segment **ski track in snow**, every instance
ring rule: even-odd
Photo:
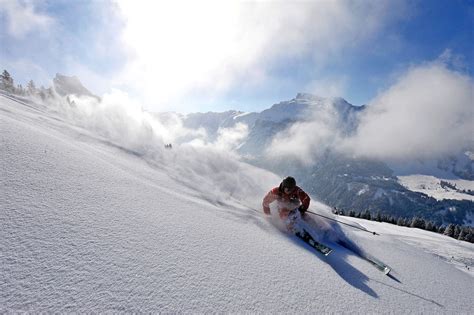
[[[93,137],[87,131],[69,124],[42,108],[9,100],[0,95],[0,187],[0,312],[122,312],[205,313],[214,312],[303,313],[425,313],[470,314],[473,308],[472,293],[474,277],[459,265],[459,261],[472,262],[474,250],[473,245],[428,232],[350,218],[343,220],[377,231],[381,236],[340,227],[315,219],[320,228],[331,227],[328,233],[342,238],[342,231],[359,246],[393,268],[392,277],[387,277],[345,248],[335,245],[333,253],[327,257],[320,255],[304,244],[275,227],[270,220],[247,206],[255,200],[237,200],[230,194],[224,199],[205,198],[209,183],[203,177],[203,190],[175,174],[166,157],[151,163],[137,155]],[[327,213],[327,208],[314,202],[311,209]],[[454,253],[456,262],[445,258]],[[197,172],[193,180],[205,175]],[[243,166],[243,172],[252,172]]]

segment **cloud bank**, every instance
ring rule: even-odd
[[[391,160],[420,159],[438,157],[457,152],[474,144],[474,87],[472,78],[450,69],[440,61],[412,68],[402,75],[394,85],[370,102],[364,115],[361,120],[356,136],[342,140],[341,148],[356,155]]]
[[[308,120],[292,124],[289,128],[275,135],[270,145],[266,150],[265,154],[267,158],[293,158],[306,165],[312,164],[328,149],[333,147],[340,137],[339,133],[340,129],[338,117],[334,113],[331,101],[327,100],[324,105],[315,107],[308,115]]]
[[[384,27],[404,14],[404,2],[380,1],[355,1],[275,2],[211,1],[145,2],[138,5],[128,0],[118,0],[119,7],[127,22],[122,39],[134,54],[117,83],[127,85],[140,92],[146,105],[156,110],[171,109],[186,110],[182,104],[183,99],[196,104],[195,98],[202,97],[207,100],[220,96],[233,88],[258,89],[270,81],[278,80],[275,69],[292,60],[310,59],[310,66],[317,68],[325,65],[329,59],[347,50],[362,46],[370,39],[378,35]],[[342,84],[336,83],[336,89]]]
[[[49,30],[54,24],[54,19],[47,15],[39,12],[31,1],[26,1],[21,3],[17,1],[9,0],[0,0],[0,14],[4,15],[7,23],[6,23],[8,34],[13,37],[21,39],[30,32],[36,32],[40,33]]]
[[[359,115],[356,131],[347,135],[330,100],[323,106],[315,106],[306,121],[293,124],[288,128],[275,136],[270,146],[266,151],[267,157],[283,157],[292,158],[307,165],[315,163],[320,155],[328,149],[350,156],[369,158],[392,162],[435,159],[458,153],[462,150],[474,148],[474,86],[472,77],[450,68],[444,57],[436,61],[412,67],[397,77],[393,85],[373,99]]]

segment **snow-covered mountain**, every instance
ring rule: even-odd
[[[226,129],[235,127],[238,123],[247,125],[250,133],[243,139],[238,148],[238,152],[245,156],[250,156],[255,159],[260,158],[264,155],[266,147],[270,145],[275,135],[283,131],[295,123],[313,120],[318,117],[334,120],[342,134],[350,134],[357,126],[359,113],[366,107],[353,106],[341,98],[323,98],[307,93],[298,93],[295,98],[275,104],[262,112],[251,112],[229,111],[221,113],[212,112],[202,113],[192,113],[187,115],[164,113],[154,113],[158,120],[165,123],[176,115],[181,119],[184,126],[193,129],[203,128],[211,142],[218,137],[219,129]]]
[[[404,161],[397,164],[342,154],[337,148],[341,140],[351,136],[357,131],[365,106],[354,106],[341,98],[331,98],[327,99],[306,93],[298,93],[294,99],[278,103],[259,113],[245,113],[234,111],[222,113],[197,113],[180,116],[184,125],[190,128],[200,128],[205,131],[211,141],[215,140],[220,133],[241,123],[248,127],[248,131],[235,148],[247,161],[257,166],[265,168],[282,175],[289,174],[297,175],[301,182],[305,183],[313,193],[332,206],[360,212],[370,209],[373,213],[382,211],[386,214],[410,218],[417,215],[440,224],[454,223],[458,224],[473,225],[474,209],[473,201],[474,155],[467,149],[453,154],[442,159]],[[300,163],[294,157],[286,155],[279,157],[282,147],[288,147],[298,154],[310,156],[311,163]],[[301,141],[314,144],[312,151],[308,152],[299,145]],[[426,186],[424,176],[429,176],[435,180]],[[450,189],[445,183],[452,185],[458,185],[457,189]],[[446,209],[457,209],[454,213]],[[314,151],[320,152],[313,157]],[[280,138],[285,139],[281,144]]]
[[[474,193],[474,181],[471,181],[459,179],[454,179],[442,180],[434,176],[426,175],[410,175],[406,176],[398,176],[399,182],[410,190],[419,192],[430,196],[438,200],[452,199],[457,200],[469,200],[474,201],[474,194],[468,194],[468,192]]]
[[[305,121],[313,118],[314,115],[323,114],[335,115],[342,128],[346,126],[347,132],[356,125],[357,121],[356,114],[365,107],[352,106],[342,98],[331,98],[327,99],[306,93],[298,93],[295,98],[275,104],[269,108],[260,112],[255,112],[245,113],[237,111],[230,111],[223,113],[196,113],[190,114],[184,117],[184,122],[195,128],[200,127],[207,129],[212,133],[213,130],[217,130],[216,126],[223,128],[228,128],[238,123],[244,123],[251,128],[260,121],[271,124],[280,124],[284,125],[289,122]]]
[[[241,312],[264,313],[432,313],[467,314],[472,311],[472,289],[474,282],[474,245],[429,232],[351,218],[338,218],[345,222],[378,232],[377,236],[313,216],[314,234],[332,245],[334,250],[328,257],[321,256],[296,238],[275,227],[277,215],[267,218],[260,212],[260,202],[264,193],[279,182],[280,177],[236,160],[224,154],[187,146],[174,146],[172,150],[165,150],[159,134],[149,139],[150,127],[145,119],[137,123],[135,116],[123,126],[124,121],[96,119],[92,129],[71,118],[30,102],[19,102],[0,95],[0,185],[2,189],[0,196],[0,274],[0,312],[93,312],[234,313]],[[345,238],[392,267],[393,271],[388,277],[350,251],[333,242]],[[330,216],[330,208],[313,199],[311,210]],[[97,132],[100,128],[119,129],[121,137],[113,137],[111,132]],[[139,142],[154,139],[156,143],[145,146]],[[147,131],[142,134],[134,127],[135,123]],[[141,137],[129,137],[130,129]]]

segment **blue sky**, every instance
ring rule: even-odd
[[[356,105],[366,104],[391,86],[401,74],[415,67],[441,59],[452,70],[472,78],[474,62],[474,0],[368,1],[297,1],[275,2],[201,1],[197,3],[182,1],[175,2],[117,1],[32,1],[0,0],[0,67],[8,70],[18,83],[25,84],[30,78],[47,87],[56,73],[78,76],[87,88],[98,94],[109,93],[114,89],[120,89],[152,111],[171,110],[183,112],[229,110],[260,111],[279,101],[290,99],[298,92],[308,92],[324,96],[341,96]]]

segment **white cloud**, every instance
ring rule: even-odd
[[[7,30],[10,36],[20,39],[27,35],[28,33],[35,32],[39,34],[43,31],[47,30],[54,25],[54,19],[46,14],[37,12],[33,1],[8,0],[0,0],[0,14],[3,12],[6,16],[7,26]]]
[[[471,78],[463,74],[449,69],[441,61],[436,62],[412,68],[398,79],[394,85],[370,102],[364,115],[356,135],[344,141],[343,148],[356,155],[380,158],[397,161],[410,159],[439,157],[462,149],[474,145],[474,86]]]
[[[306,121],[293,124],[288,128],[275,136],[266,152],[268,157],[280,157],[291,158],[305,164],[311,164],[327,149],[337,150],[348,155],[379,159],[389,162],[405,162],[419,159],[428,160],[439,158],[451,154],[457,154],[461,150],[474,147],[474,86],[472,78],[447,66],[445,62],[454,63],[446,52],[434,62],[413,67],[398,76],[394,84],[371,101],[363,112],[355,134],[347,137],[330,100],[322,106],[314,106]]]
[[[269,2],[217,1],[162,1],[140,2],[119,0],[118,4],[127,22],[122,40],[135,52],[135,58],[129,62],[119,82],[131,85],[136,90],[143,90],[142,97],[149,106],[162,109],[194,95],[203,95],[210,97],[223,93],[236,85],[258,86],[266,80],[272,67],[289,59],[307,57],[313,60],[316,67],[344,49],[358,46],[378,33],[399,11],[400,4],[389,1],[359,1]]]
[[[438,57],[437,62],[444,64],[449,65],[455,69],[468,70],[468,66],[466,63],[465,57],[462,55],[454,53],[451,49],[445,49],[442,54]]]
[[[312,112],[308,113],[308,120],[292,124],[289,128],[275,135],[271,144],[266,150],[266,154],[268,158],[282,157],[294,159],[304,164],[308,165],[312,163],[338,140],[340,136],[339,133],[340,132],[338,118],[334,111],[331,101],[328,99],[324,105],[314,107]]]
[[[223,151],[232,151],[247,137],[248,133],[248,125],[241,123],[237,123],[234,127],[230,128],[219,128],[218,132],[218,136],[216,141],[215,146]]]

